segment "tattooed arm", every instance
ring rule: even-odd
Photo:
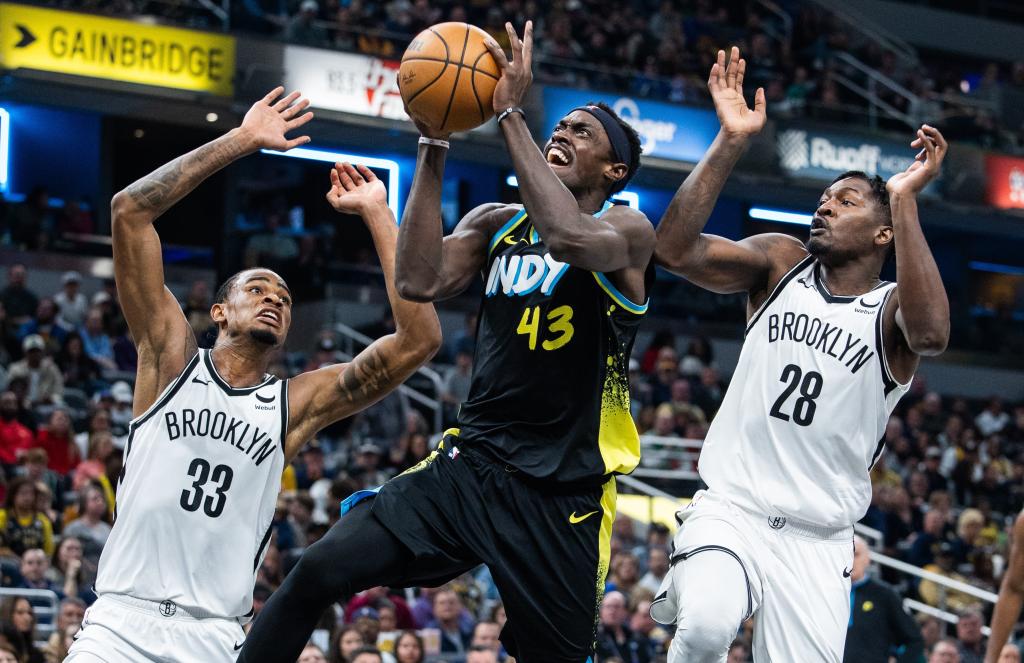
[[[138,348],[139,362],[134,407],[136,416],[147,409],[170,381],[179,374],[197,350],[195,338],[175,298],[165,286],[160,241],[153,224],[165,212],[207,178],[232,162],[260,148],[287,149],[310,141],[306,136],[287,141],[285,133],[308,122],[313,114],[298,115],[309,105],[308,99],[297,102],[298,92],[272,103],[284,90],[278,88],[253,105],[238,128],[166,164],[117,193],[111,200],[113,252],[115,275],[121,305]]]
[[[431,358],[440,346],[441,334],[438,318],[432,305],[403,300],[397,293],[395,285],[395,257],[398,228],[391,210],[387,207],[385,187],[368,168],[339,163],[331,172],[332,187],[326,198],[337,211],[361,216],[369,229],[381,262],[387,293],[396,324],[396,331],[375,341],[349,363],[329,366],[303,374],[293,379],[289,388],[290,425],[286,438],[286,459],[292,459],[307,441],[321,429],[333,422],[352,415],[379,400],[399,386],[420,366]]]

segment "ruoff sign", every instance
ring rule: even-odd
[[[905,170],[913,161],[914,153],[911,148],[889,140],[865,140],[857,136],[815,130],[797,129],[784,129],[777,134],[777,151],[781,167],[790,175],[825,180],[830,180],[840,173],[851,170],[859,170],[871,175],[878,175],[885,179]]]

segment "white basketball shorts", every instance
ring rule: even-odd
[[[663,624],[675,624],[677,629],[668,663],[683,663],[683,659],[725,662],[729,644],[746,618],[754,617],[753,661],[758,662],[842,663],[850,609],[850,575],[853,559],[853,528],[820,528],[791,522],[771,513],[759,514],[740,509],[722,496],[701,490],[689,506],[676,515],[681,525],[674,538],[673,563],[650,610],[653,618]]]
[[[160,603],[142,600],[122,595],[104,594],[86,611],[81,630],[71,648],[65,663],[133,663],[146,662],[175,663],[229,663],[235,661],[246,636],[239,620],[204,616],[200,618],[168,601]]]

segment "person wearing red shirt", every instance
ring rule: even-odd
[[[72,435],[71,422],[67,413],[63,410],[58,409],[53,411],[48,425],[40,430],[37,436],[37,445],[46,450],[48,458],[48,467],[61,476],[65,476],[75,468],[81,460],[79,451]]]
[[[12,391],[5,391],[0,396],[0,464],[7,466],[15,465],[23,452],[35,444],[35,438],[31,431],[17,420],[18,409],[18,399]]]

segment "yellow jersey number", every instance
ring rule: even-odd
[[[550,310],[545,317],[547,321],[545,339],[540,343],[543,349],[549,351],[557,350],[570,342],[574,334],[574,328],[571,322],[574,310],[566,304]],[[540,305],[525,309],[521,320],[517,328],[517,334],[527,335],[530,350],[535,350],[540,335],[541,317]]]

